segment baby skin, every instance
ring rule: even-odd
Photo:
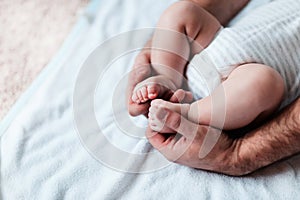
[[[149,110],[149,125],[155,131],[163,133],[169,133],[174,132],[164,125],[163,113],[167,110],[172,110],[179,113],[184,117],[198,124],[209,125],[226,130],[230,130],[244,127],[252,122],[256,122],[266,118],[278,108],[283,97],[284,91],[284,85],[282,77],[272,68],[263,64],[251,63],[238,66],[209,96],[189,104],[172,103],[160,99],[166,92],[170,90],[174,91],[181,87],[183,80],[183,76],[187,60],[208,46],[215,36],[221,26],[217,19],[200,7],[190,2],[184,1],[179,1],[171,6],[164,12],[159,21],[152,40],[151,61],[152,67],[155,75],[143,81],[136,86],[133,92],[132,100],[137,103],[144,103],[151,100],[151,106]]]

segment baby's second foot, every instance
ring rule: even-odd
[[[144,103],[149,100],[152,100],[159,97],[163,96],[166,92],[170,90],[174,91],[177,89],[176,88],[173,82],[166,77],[162,75],[158,75],[158,76],[151,77],[137,84],[134,90],[132,97],[132,101],[133,101],[137,103]]]
[[[171,110],[180,114],[184,117],[187,118],[190,107],[190,104],[186,104],[174,103],[166,101],[160,99],[156,99],[151,102],[151,106],[149,110],[149,124],[151,129],[158,132],[163,133],[174,133],[174,131],[169,128],[165,125],[165,120],[166,120],[163,115],[166,111],[166,109]]]

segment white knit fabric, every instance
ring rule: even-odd
[[[281,106],[282,107],[288,104],[300,95],[300,11],[300,0],[278,0],[257,9],[245,17],[232,27],[224,28],[209,46],[202,52],[195,56],[188,68],[187,73],[190,87],[196,98],[200,98],[206,96],[219,84],[222,77],[227,77],[233,69],[242,64],[247,63],[259,63],[267,65],[273,68],[279,72],[285,81],[286,94]],[[207,71],[211,74],[203,76]]]

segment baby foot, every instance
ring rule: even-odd
[[[149,110],[149,124],[151,129],[158,132],[163,133],[174,133],[175,131],[169,128],[165,125],[165,117],[166,109],[174,111],[181,114],[183,117],[187,117],[189,111],[190,105],[188,104],[173,103],[159,99],[158,99],[151,101],[151,106]]]
[[[163,96],[167,91],[172,90],[176,90],[176,88],[172,81],[170,80],[166,77],[162,75],[158,75],[158,76],[151,77],[137,84],[133,92],[132,98],[132,102],[133,101],[137,103],[144,103],[149,100],[152,100],[159,97]]]

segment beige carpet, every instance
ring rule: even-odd
[[[64,40],[72,28],[77,19],[78,13],[87,3],[88,0],[0,0],[0,121],[6,115],[9,110],[24,91],[38,74],[47,64],[58,50]]]

